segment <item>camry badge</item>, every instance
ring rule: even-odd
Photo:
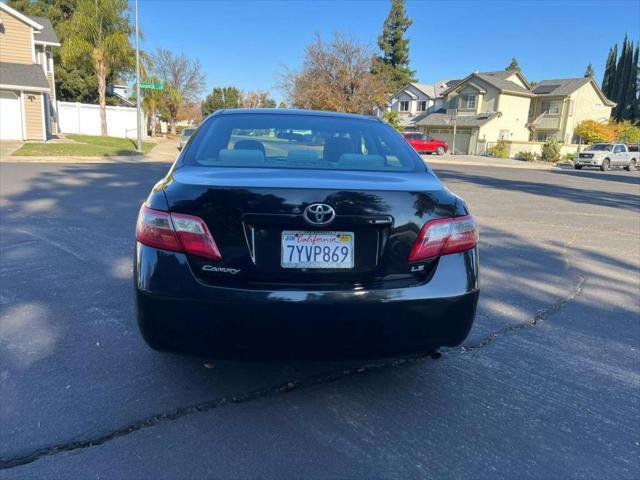
[[[322,203],[313,203],[305,208],[303,215],[304,218],[309,224],[319,226],[327,225],[333,221],[336,215],[335,210],[329,205]]]

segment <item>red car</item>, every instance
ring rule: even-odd
[[[402,134],[411,146],[413,146],[416,151],[427,153],[436,153],[439,155],[443,155],[448,151],[449,147],[447,143],[434,138],[420,132],[403,132]]]

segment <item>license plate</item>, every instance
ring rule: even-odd
[[[282,231],[281,268],[319,269],[349,269],[354,267],[354,232],[320,232],[298,231]]]

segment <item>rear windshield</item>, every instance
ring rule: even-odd
[[[199,166],[285,168],[294,169],[317,169],[409,172],[426,170],[425,166],[402,136],[385,123],[370,120],[316,115],[237,113],[211,117],[202,125],[184,153],[183,160],[185,164]]]

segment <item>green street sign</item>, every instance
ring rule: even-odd
[[[162,84],[155,84],[143,82],[140,83],[140,88],[147,89],[156,89],[160,90],[164,88],[164,85]]]

